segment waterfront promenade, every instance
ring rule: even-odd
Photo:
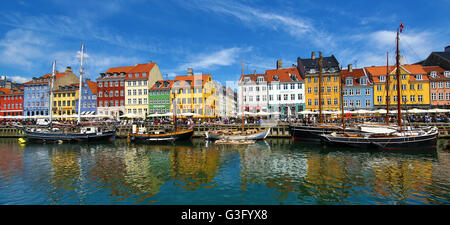
[[[238,124],[203,124],[199,125],[197,123],[194,127],[194,137],[200,138],[205,136],[205,132],[209,131],[220,130],[224,130],[237,131],[242,129],[242,125]],[[450,138],[450,123],[442,122],[435,122],[431,123],[421,122],[416,122],[414,123],[409,123],[409,125],[414,126],[436,126],[439,130],[439,138]],[[289,131],[289,123],[280,123],[273,127],[272,126],[268,138],[291,138]],[[19,128],[12,126],[4,125],[0,125],[0,138],[22,137],[24,135],[23,131]],[[126,138],[128,134],[132,132],[132,125],[122,125],[117,127],[117,138]],[[147,130],[160,130],[166,128],[170,128],[173,126],[169,124],[165,124],[161,125],[145,125]],[[259,124],[245,124],[245,130],[262,130],[267,128]],[[188,128],[188,125],[182,125],[181,128]],[[31,127],[37,127],[34,125],[25,125]]]

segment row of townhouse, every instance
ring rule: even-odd
[[[376,66],[353,69],[351,63],[346,69],[342,69],[334,56],[322,57],[321,52],[317,58],[314,51],[308,59],[297,58],[297,64],[289,68],[282,68],[281,60],[277,60],[277,68],[273,70],[266,70],[264,74],[243,74],[239,81],[239,112],[245,111],[254,113],[269,114],[269,118],[280,118],[295,117],[302,111],[319,111],[319,101],[321,101],[322,110],[339,111],[341,104],[341,87],[343,98],[343,105],[346,110],[371,109],[386,108],[388,94],[390,108],[397,108],[397,89],[396,66]],[[400,88],[401,104],[409,108],[449,107],[450,101],[450,72],[439,66],[407,65],[401,64],[400,69]],[[322,82],[319,82],[319,70],[321,68]],[[389,88],[385,87],[388,82]]]
[[[211,118],[217,117],[224,118],[235,117],[238,112],[235,111],[237,107],[236,102],[236,95],[233,90],[224,86],[219,82],[213,81],[210,74],[194,74],[192,68],[188,68],[187,75],[176,76],[173,80],[159,80],[149,89],[149,99],[150,103],[149,110],[150,114],[157,113],[161,114],[168,113],[175,111],[178,115],[193,115],[194,117]]]

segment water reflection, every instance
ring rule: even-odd
[[[417,153],[364,151],[352,149],[328,149],[316,144],[295,143],[288,139],[270,139],[250,145],[219,145],[199,139],[184,143],[161,145],[150,145],[130,144],[123,140],[117,140],[113,143],[72,145],[68,144],[56,144],[19,146],[16,139],[2,139],[0,143],[0,194],[0,204],[180,204],[188,202],[215,204],[404,204],[449,204],[449,153],[445,148],[447,144],[446,140],[438,142],[440,149],[434,152]]]

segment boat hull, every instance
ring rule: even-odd
[[[254,133],[256,134],[244,135],[218,135],[213,132],[209,132],[209,131],[205,133],[205,137],[206,139],[215,140],[262,140],[266,138],[270,132],[270,128],[262,132]]]
[[[320,142],[321,140],[321,135],[324,134],[330,134],[334,132],[340,133],[344,130],[343,129],[342,127],[336,127],[314,126],[310,126],[292,125],[289,127],[289,131],[290,135],[295,139],[293,140],[307,141]],[[346,131],[357,131],[352,129],[351,129],[347,128]]]
[[[115,138],[116,131],[109,131],[98,133],[90,133],[86,134],[78,133],[69,133],[47,132],[49,133],[41,132],[37,132],[29,131],[25,130],[25,137],[28,141],[37,142],[52,142],[63,141],[67,142],[76,141],[97,141],[110,140]]]
[[[129,134],[127,139],[131,142],[150,142],[148,143],[157,142],[168,142],[181,141],[188,140],[193,137],[194,132],[193,128],[189,130],[181,131],[167,133],[165,134]]]
[[[437,131],[432,133],[418,136],[392,137],[368,138],[360,137],[362,138],[348,137],[334,137],[331,135],[321,135],[322,142],[328,145],[341,146],[346,146],[358,148],[367,148],[365,149],[373,148],[389,150],[405,150],[435,148],[437,140],[438,133]]]

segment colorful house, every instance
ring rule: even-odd
[[[343,84],[341,87],[343,87],[343,104],[345,110],[353,110],[364,109],[369,110],[373,108],[373,84],[371,80],[367,75],[364,68],[358,69],[353,69],[350,63],[347,70],[341,70],[342,74]]]
[[[175,112],[179,115],[190,113],[196,114],[199,117],[203,117],[210,118],[215,117],[215,108],[216,108],[214,95],[215,89],[210,74],[194,75],[192,69],[188,69],[188,76],[176,76],[173,83],[172,88],[174,95],[172,95],[172,99],[174,97],[176,102],[175,105],[177,111]],[[171,110],[173,110],[173,103],[171,106]]]
[[[268,105],[268,94],[267,85],[268,83],[266,74],[256,74],[256,70],[253,74],[244,74],[240,77],[239,84],[238,95],[239,103],[239,107],[237,111],[242,113],[242,111],[254,113],[258,113],[261,112],[265,113],[269,112]]]
[[[90,81],[89,79],[85,79],[83,83],[82,89],[81,100],[81,114],[93,115],[97,114],[97,82]],[[78,104],[77,107],[78,109]]]
[[[52,108],[54,117],[55,116],[78,115],[79,83],[74,83],[69,85],[61,86],[57,89],[59,90],[54,90],[53,93],[53,106]],[[74,117],[72,118],[65,118],[65,120],[72,120],[76,118]]]
[[[171,89],[174,82],[173,80],[159,80],[161,81],[156,81],[154,85],[150,88],[149,93],[149,114],[153,114],[157,113],[162,114],[172,112],[170,111],[172,102],[171,101]]]
[[[125,114],[125,83],[124,79],[127,74],[127,72],[133,67],[129,66],[130,67],[116,67],[108,69],[105,73],[100,73],[100,77],[97,78],[97,113],[100,115],[106,115],[111,116],[117,119],[122,115]]]
[[[409,108],[430,108],[430,86],[429,79],[426,72],[421,65],[400,65],[400,88],[401,104]],[[388,68],[384,66],[365,67],[367,74],[372,77],[374,85],[374,108],[380,108],[385,109],[386,107],[387,90],[386,85],[387,78],[386,74],[389,74],[389,102],[390,108],[397,108],[397,97],[398,99],[397,89],[396,66],[389,66]]]
[[[443,108],[450,108],[450,71],[443,68],[439,66],[424,66],[423,68],[426,72],[430,82],[431,105],[434,107]]]
[[[49,99],[50,89],[49,91],[50,83],[50,79],[53,74],[47,74],[38,78],[34,77],[31,81],[24,83],[24,116],[49,115]],[[56,73],[54,82],[53,86],[53,90],[58,90],[61,85],[67,85],[79,81],[79,78],[74,74],[72,72],[71,68],[67,67],[65,73]]]
[[[281,61],[279,60],[277,64],[277,69],[273,70],[266,70],[266,75],[268,83],[268,108],[272,118],[280,118],[284,119],[290,117],[297,117],[297,113],[305,109],[305,88],[304,81],[300,75],[297,67],[285,68],[281,68]],[[280,114],[274,114],[275,112]]]
[[[334,55],[327,57],[323,57],[322,62],[322,71],[321,94],[321,100],[322,110],[336,111],[340,110],[340,86],[339,81],[340,71],[339,64]],[[306,104],[305,108],[309,111],[319,111],[319,60],[321,56],[321,52],[319,52],[319,57],[315,57],[315,52],[312,52],[311,58],[307,59],[302,59],[298,56],[297,62],[297,66],[301,76],[305,83],[306,92],[305,93]]]
[[[19,87],[21,88],[11,88],[13,89],[5,88],[0,88],[0,116],[19,116],[23,115],[23,99],[24,101],[23,94],[24,94],[23,87]]]

